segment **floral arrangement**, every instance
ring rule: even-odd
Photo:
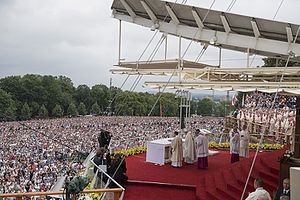
[[[141,147],[137,147],[129,148],[125,150],[115,151],[114,154],[121,154],[127,157],[133,155],[144,153],[146,152],[146,146],[139,146]]]
[[[288,163],[286,162],[290,161],[290,159],[294,156],[294,152],[289,150],[284,151],[286,152],[277,160],[281,163]]]
[[[228,143],[223,143],[209,142],[209,148],[218,149],[225,149],[230,148],[230,144],[227,142]],[[266,150],[278,150],[283,148],[283,145],[279,144],[261,144],[260,147],[261,149]],[[260,144],[254,143],[250,143],[249,145],[249,149],[257,149],[257,146]]]

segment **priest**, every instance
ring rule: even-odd
[[[171,159],[171,163],[172,167],[178,167],[176,168],[182,167],[183,155],[183,144],[182,140],[179,136],[177,131],[175,131],[174,134],[175,136],[171,143],[172,153]]]

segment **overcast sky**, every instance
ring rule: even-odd
[[[114,86],[120,87],[126,76],[110,75],[109,70],[117,63],[118,53],[118,20],[111,17],[111,8],[112,0],[0,0],[0,78],[12,75],[36,74],[47,75],[63,75],[71,78],[76,86],[83,84],[91,85],[100,84],[109,85],[109,78],[112,77]],[[146,28],[134,24],[122,23],[122,57],[127,61],[133,61],[138,59],[154,32]],[[273,19],[276,12],[282,0],[237,0],[230,12],[235,13],[269,19]],[[281,21],[300,24],[300,0],[285,0],[282,5],[275,19],[277,21]],[[228,51],[224,51],[222,65],[226,67],[242,67],[246,65],[245,54]],[[218,65],[218,50],[210,46],[199,62]],[[202,47],[194,43],[190,48],[185,59],[194,61]],[[177,58],[177,38],[170,38],[168,58]],[[230,4],[231,0],[216,0],[212,9],[225,11]],[[187,0],[187,4],[208,8],[214,0]],[[254,66],[261,65],[260,57],[256,56],[252,65]],[[123,87],[128,90],[133,83],[134,77]],[[162,48],[158,53],[156,58],[160,59],[164,57]],[[145,61],[153,49],[149,48],[145,55]],[[188,41],[185,41],[182,47],[183,51],[187,48]],[[146,77],[141,80],[141,84],[146,80],[154,80],[150,77]],[[156,42],[160,37],[158,33]],[[157,43],[153,42],[152,48]]]

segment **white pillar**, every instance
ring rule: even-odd
[[[299,191],[300,185],[300,167],[291,167],[290,170],[290,182],[291,194],[291,198],[292,200],[294,199],[298,199],[300,196],[300,189]]]

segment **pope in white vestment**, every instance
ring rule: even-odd
[[[182,139],[178,136],[178,132],[175,132],[175,137],[172,141],[171,143],[172,151],[171,161],[172,161],[171,165],[174,167],[182,167],[183,155],[183,144]]]
[[[240,151],[239,155],[242,157],[248,158],[249,156],[249,145],[250,137],[245,127],[241,132],[240,130]]]
[[[196,158],[196,153],[195,140],[191,132],[189,132],[191,131],[187,132],[187,134],[185,138],[185,144],[184,142],[185,148],[184,152],[185,158],[185,162],[189,164],[193,164],[195,162]]]

